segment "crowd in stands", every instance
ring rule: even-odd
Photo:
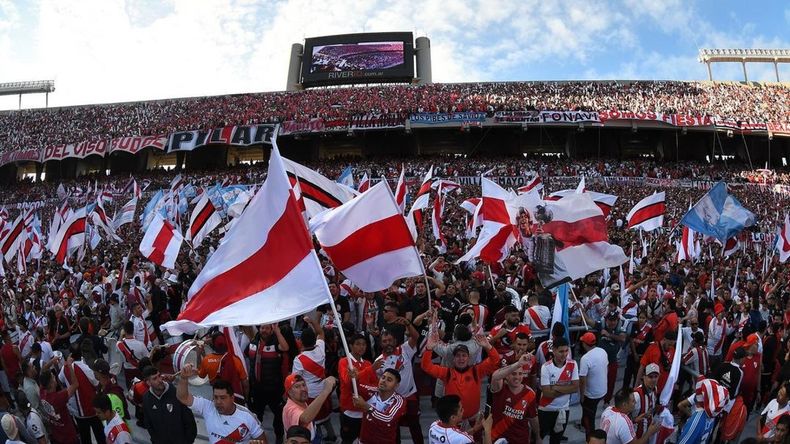
[[[440,158],[344,160],[307,164],[333,180],[350,164],[358,176],[397,178],[402,164],[418,182],[433,164],[435,177],[478,175],[493,168],[492,176],[541,175],[548,193],[577,185],[580,174],[588,177],[587,189],[619,196],[608,220],[609,239],[629,253],[635,247],[633,273],[625,263],[622,287],[617,269],[594,273],[571,283],[578,301],[570,306],[568,340],[562,324],[550,325],[554,294],[542,287],[525,252],[518,246],[504,262],[487,266],[478,262],[454,263],[472,243],[465,235],[463,200],[481,195],[479,186],[467,185],[448,195],[442,230],[448,246],[439,248],[427,224],[417,240],[429,276],[403,279],[379,293],[361,292],[324,257],[325,273],[340,319],[327,306],[279,324],[238,327],[242,358],[234,357],[221,330],[201,331],[204,355],[196,367],[188,363],[176,376],[170,362],[176,347],[189,337],[169,337],[158,326],[178,316],[190,287],[223,236],[217,230],[195,249],[182,248],[174,271],[154,265],[137,251],[142,235],[139,222],[121,227],[121,242],[104,241],[64,268],[47,253],[23,267],[14,259],[3,264],[0,364],[0,442],[50,443],[130,442],[189,443],[205,432],[208,442],[327,442],[394,443],[410,435],[412,442],[435,444],[561,442],[574,426],[570,412],[581,412],[580,429],[590,443],[644,442],[662,436],[661,411],[667,409],[674,421],[672,442],[739,442],[739,436],[777,443],[790,443],[790,385],[790,267],[768,252],[771,246],[744,233],[740,251],[724,258],[721,245],[700,238],[701,256],[693,261],[676,261],[677,221],[705,191],[686,187],[661,188],[638,181],[623,183],[596,179],[611,176],[728,180],[747,175],[736,165],[597,160],[470,159]],[[753,232],[776,233],[790,199],[765,187],[729,189],[760,219]],[[667,193],[666,229],[642,235],[625,227],[624,217],[635,203],[659,189]],[[117,190],[106,211],[111,214],[132,196],[121,192],[129,176],[81,178],[64,184],[69,206],[76,209],[96,198],[82,194],[89,187]],[[23,183],[0,191],[0,202],[48,201],[37,213],[45,231],[57,208],[57,183]],[[184,183],[207,187],[216,183],[260,184],[267,172],[261,164],[218,171],[180,172]],[[670,404],[662,408],[657,401],[672,364],[677,331],[683,336],[682,362],[696,374],[682,372]],[[148,183],[136,215],[154,191],[169,187],[177,171],[156,171],[134,176],[138,183]],[[209,378],[214,399],[202,398],[189,389],[188,378]],[[757,419],[750,429],[739,431],[732,410]],[[344,329],[355,362],[350,370],[337,330]],[[431,409],[438,419],[427,427],[419,421]],[[6,224],[19,213],[7,206]],[[197,428],[195,417],[203,417],[205,430]]]
[[[436,84],[420,86],[386,86],[314,89],[300,92],[275,92],[87,106],[11,111],[0,114],[0,152],[42,148],[49,145],[64,144],[129,136],[167,134],[174,131],[315,118],[334,119],[348,119],[356,115],[384,113],[401,113],[406,119],[409,113],[423,112],[478,111],[490,113],[502,110],[585,110],[592,111],[615,110],[638,112],[678,113],[754,122],[773,122],[786,123],[790,121],[790,88],[779,84],[742,85],[735,83],[680,82],[638,82],[531,82]]]

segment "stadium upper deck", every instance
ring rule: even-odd
[[[550,110],[623,111],[707,116],[728,121],[768,123],[783,127],[790,123],[790,86],[785,84],[655,81],[585,81],[581,82],[522,82],[376,86],[362,87],[315,89],[299,92],[274,92],[56,108],[11,111],[0,114],[0,153],[43,148],[47,146],[138,135],[164,135],[176,131],[259,123],[307,120],[316,118],[348,122],[356,116],[391,114],[407,118],[409,114],[467,111],[486,112],[489,116],[498,111]]]

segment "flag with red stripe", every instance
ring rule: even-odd
[[[603,213],[604,217],[608,217],[618,198],[618,196],[590,191],[583,188],[584,184],[584,179],[576,190],[563,190],[552,193],[550,195],[546,200],[558,200],[574,194],[585,194],[590,196],[596,205],[600,208]]]
[[[84,245],[85,238],[86,220],[87,218],[85,206],[71,214],[60,226],[58,231],[51,241],[50,246],[50,250],[58,263],[63,264],[68,256],[72,255],[76,250]]]
[[[736,252],[740,249],[740,241],[735,237],[730,237],[725,243],[722,249],[722,254],[725,258],[730,256]]]
[[[360,180],[358,188],[358,193],[363,193],[369,189],[371,184],[367,172],[366,172]]]
[[[171,223],[165,220],[157,212],[154,216],[146,231],[139,248],[140,252],[147,258],[153,262],[166,268],[171,269],[175,268],[175,262],[183,240],[183,236],[175,229]]]
[[[293,192],[275,141],[273,142],[267,178],[226,239],[211,256],[189,290],[188,301],[176,320],[162,326],[172,334],[191,332],[203,326],[255,325],[280,321],[312,310],[328,301],[330,297],[322,269]]]
[[[5,235],[0,243],[0,250],[8,263],[10,264],[20,245],[27,237],[27,233],[25,229],[25,217],[21,212],[7,230]]]
[[[779,254],[779,261],[782,263],[786,262],[789,257],[790,259],[790,218],[786,214],[785,220],[783,225],[780,229],[777,238],[777,247]]]
[[[540,176],[537,175],[525,185],[517,189],[517,193],[522,194],[527,193],[534,190],[539,193],[543,190],[544,186]]]
[[[311,219],[311,228],[327,255],[337,268],[357,286],[365,292],[373,292],[388,288],[394,281],[405,277],[418,276],[423,273],[420,258],[406,223],[397,206],[386,181],[381,181],[363,194],[340,207]]]
[[[213,230],[221,224],[222,219],[215,207],[209,198],[208,193],[204,193],[202,197],[193,210],[190,220],[190,224],[186,234],[186,239],[191,243],[193,247],[200,245],[204,238]]]
[[[640,200],[631,210],[627,215],[628,229],[638,229],[646,231],[651,231],[660,228],[663,224],[664,215],[666,210],[665,199],[665,192],[659,192]]]
[[[304,201],[305,211],[308,217],[312,217],[327,209],[335,208],[354,198],[357,192],[351,188],[347,187],[329,179],[313,170],[288,159],[282,158],[283,164],[292,188],[298,183],[299,193],[296,198]]]
[[[407,187],[405,181],[405,166],[402,165],[402,169],[396,186],[395,193],[395,199],[398,206],[402,215],[405,210],[405,203],[407,191]]]

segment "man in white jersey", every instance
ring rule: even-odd
[[[128,426],[112,407],[111,400],[107,394],[97,395],[93,400],[93,406],[95,409],[97,417],[105,423],[104,432],[107,444],[132,444],[132,438],[130,430]]]
[[[308,404],[314,400],[323,392],[326,375],[326,351],[324,330],[317,321],[306,315],[303,320],[311,326],[303,330],[301,338],[303,351],[294,359],[292,373],[301,376],[306,384],[308,392]],[[337,437],[329,419],[332,411],[331,400],[327,397],[313,421],[316,426],[320,426],[325,429],[325,436],[328,441]]]
[[[207,435],[211,444],[231,442],[245,444],[267,444],[266,436],[255,415],[245,408],[235,404],[233,390],[230,383],[220,379],[216,379],[213,384],[213,402],[201,397],[194,396],[189,392],[188,379],[198,374],[192,364],[186,364],[181,370],[178,382],[176,395],[178,400],[197,414],[204,418]]]
[[[570,395],[579,390],[579,379],[578,366],[576,362],[568,358],[569,352],[569,346],[567,341],[563,336],[553,339],[552,348],[552,358],[542,366],[540,380],[542,396],[539,402],[538,414],[541,436],[550,435],[550,444],[560,444],[568,421],[570,400]]]
[[[460,397],[456,395],[446,395],[439,399],[436,404],[436,412],[439,419],[431,424],[429,431],[429,444],[471,444],[475,442],[473,436],[460,429],[459,426],[463,418],[464,412]]]
[[[659,431],[661,426],[658,421],[653,422],[647,429],[646,433],[640,438],[636,438],[636,433],[629,414],[634,408],[633,390],[625,387],[615,394],[614,401],[615,405],[606,408],[602,414],[600,422],[602,428],[607,434],[606,444],[647,444],[652,436]]]

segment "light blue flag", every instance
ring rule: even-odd
[[[727,193],[726,184],[718,181],[683,217],[680,223],[700,233],[716,238],[724,245],[729,238],[734,236],[745,228],[754,225],[756,218],[754,214],[748,210],[733,196]]]
[[[355,189],[353,174],[353,170],[350,165],[343,170],[343,171],[337,180],[337,182],[347,186],[353,189]]]
[[[567,282],[558,287],[554,304],[552,316],[552,323],[549,331],[553,330],[555,323],[562,323],[565,328],[565,338],[570,345],[569,334],[569,304],[568,300],[569,286]]]

